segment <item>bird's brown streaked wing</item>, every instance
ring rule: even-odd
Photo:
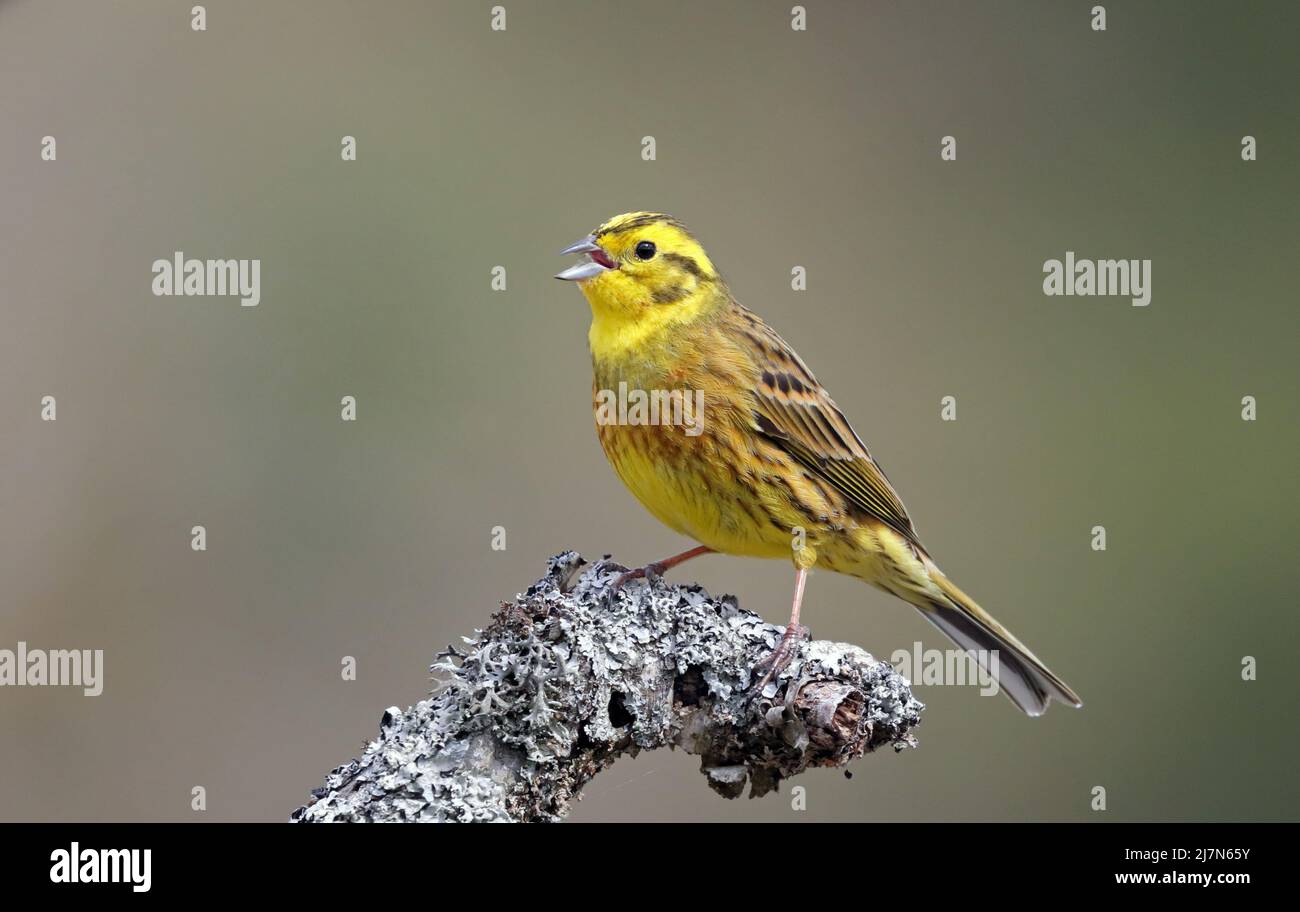
[[[918,539],[913,524],[896,492],[838,407],[793,350],[776,333],[751,314],[744,312],[743,333],[753,350],[759,375],[754,390],[755,427],[807,468],[827,481],[856,505],[915,543]]]

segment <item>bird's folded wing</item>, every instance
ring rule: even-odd
[[[768,338],[777,340],[779,347],[766,346],[760,361],[760,376],[754,390],[754,417],[757,430],[776,443],[798,462],[827,481],[851,502],[915,543],[917,536],[904,506],[882,471],[840,410],[798,357],[774,332]]]

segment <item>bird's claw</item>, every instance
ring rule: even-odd
[[[769,682],[778,677],[791,663],[801,642],[810,639],[810,629],[802,625],[789,625],[774,650],[756,663],[751,674],[763,672],[762,677],[749,686],[749,694],[760,694]]]
[[[626,571],[616,578],[605,590],[604,597],[606,607],[611,607],[622,588],[629,582],[636,579],[645,579],[649,585],[661,578],[666,569],[661,562],[653,562],[642,567]]]

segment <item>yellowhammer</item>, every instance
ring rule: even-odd
[[[814,565],[858,577],[912,604],[963,649],[972,650],[1016,705],[1031,716],[1043,713],[1052,698],[1077,707],[1081,700],[1019,641],[943,575],[922,546],[902,502],[849,423],[797,354],[760,318],[736,302],[702,247],[678,220],[660,213],[637,212],[616,216],[561,253],[585,256],[556,277],[578,282],[594,313],[589,335],[594,367],[593,395],[600,443],[621,480],[655,517],[701,546],[627,574],[618,581],[655,574],[708,551],[770,558],[793,557],[796,579],[791,620],[757,687],[787,666],[806,631],[798,622],[808,569]]]

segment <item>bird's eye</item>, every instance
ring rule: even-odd
[[[649,241],[640,241],[635,248],[635,253],[638,258],[642,260],[649,260],[656,254],[656,247],[654,243]]]

